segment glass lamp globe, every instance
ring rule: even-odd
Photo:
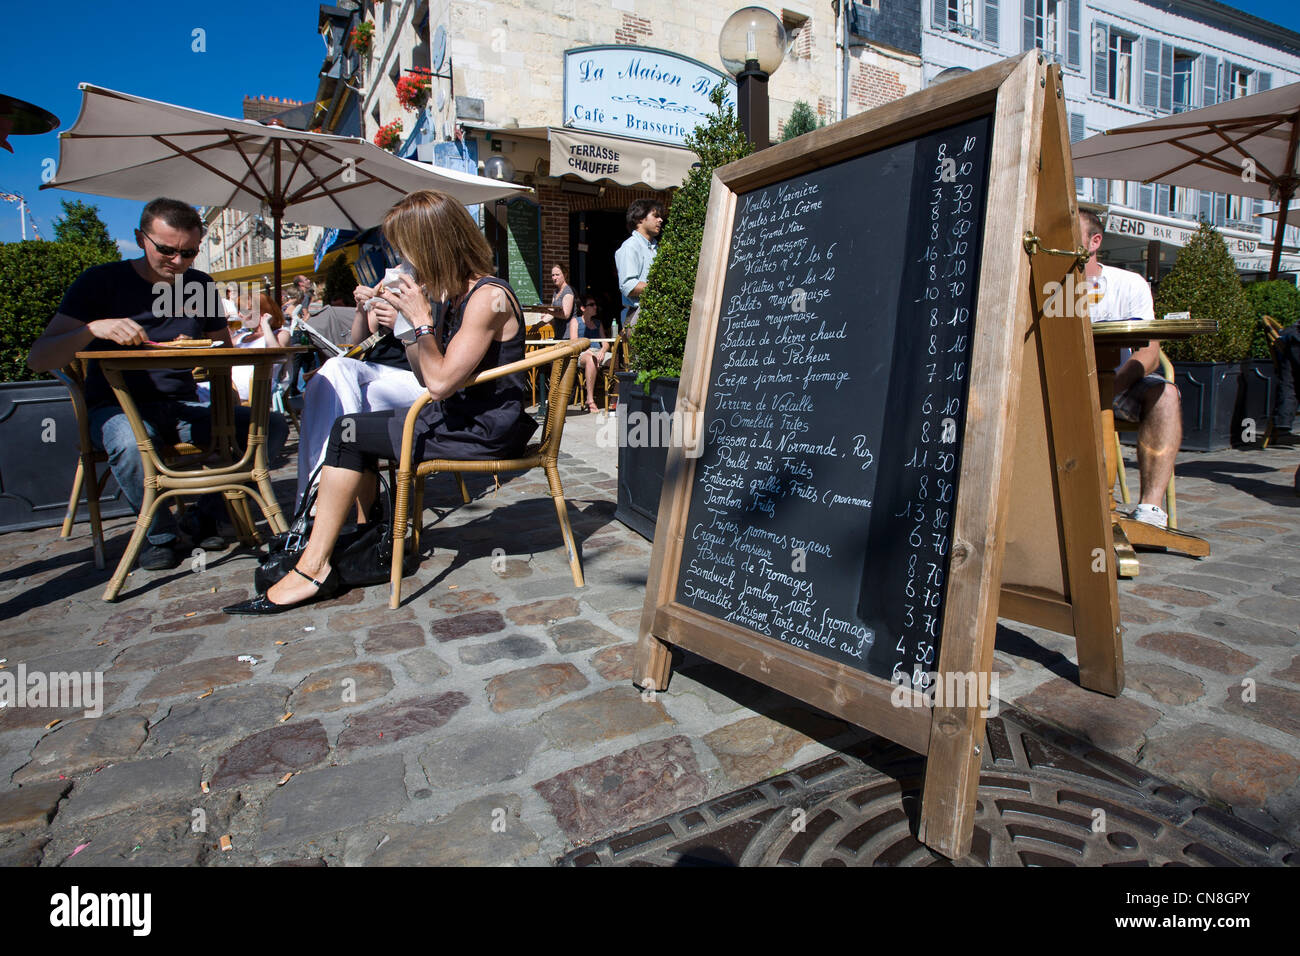
[[[719,35],[719,55],[726,70],[736,77],[745,70],[748,61],[757,61],[759,70],[768,75],[776,71],[784,57],[787,42],[786,35],[781,19],[766,9],[754,5],[736,11],[725,22]]]
[[[498,153],[493,153],[484,163],[484,175],[488,178],[509,182],[513,180],[515,173],[514,164],[506,157]]]

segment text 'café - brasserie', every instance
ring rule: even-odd
[[[625,223],[627,206],[636,198],[651,197],[670,205],[671,191],[680,186],[698,157],[684,146],[688,133],[714,112],[708,94],[720,83],[726,87],[726,102],[735,108],[736,83],[724,73],[699,61],[661,50],[624,45],[573,48],[564,55],[564,99],[554,126],[498,127],[464,120],[470,164],[498,153],[514,167],[516,181],[531,183],[536,195],[483,208],[487,238],[501,245],[508,278],[524,302],[549,303],[554,292],[549,270],[555,262],[568,262],[572,287],[599,299],[605,317],[616,316],[620,301],[613,255],[628,235]]]

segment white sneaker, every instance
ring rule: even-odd
[[[1131,519],[1162,528],[1168,528],[1168,514],[1157,505],[1139,504],[1132,510]]]

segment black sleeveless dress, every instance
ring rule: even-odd
[[[437,458],[487,460],[519,457],[539,425],[525,412],[528,389],[526,372],[518,372],[457,392],[443,400],[430,402],[419,412],[412,455],[415,461],[425,461]],[[517,334],[506,342],[493,341],[474,374],[521,360],[524,356],[525,322],[515,294],[507,283],[495,277],[485,277],[477,282],[456,307],[444,310],[437,334],[444,353],[461,326],[465,305],[485,285],[499,286],[507,293],[518,327]],[[392,417],[389,426],[395,449],[400,449],[404,415]]]

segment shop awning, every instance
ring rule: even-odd
[[[550,148],[550,174],[555,177],[571,175],[593,182],[608,180],[627,186],[643,184],[657,190],[676,188],[683,183],[692,166],[699,160],[691,150],[645,141],[551,127],[549,136]]]

